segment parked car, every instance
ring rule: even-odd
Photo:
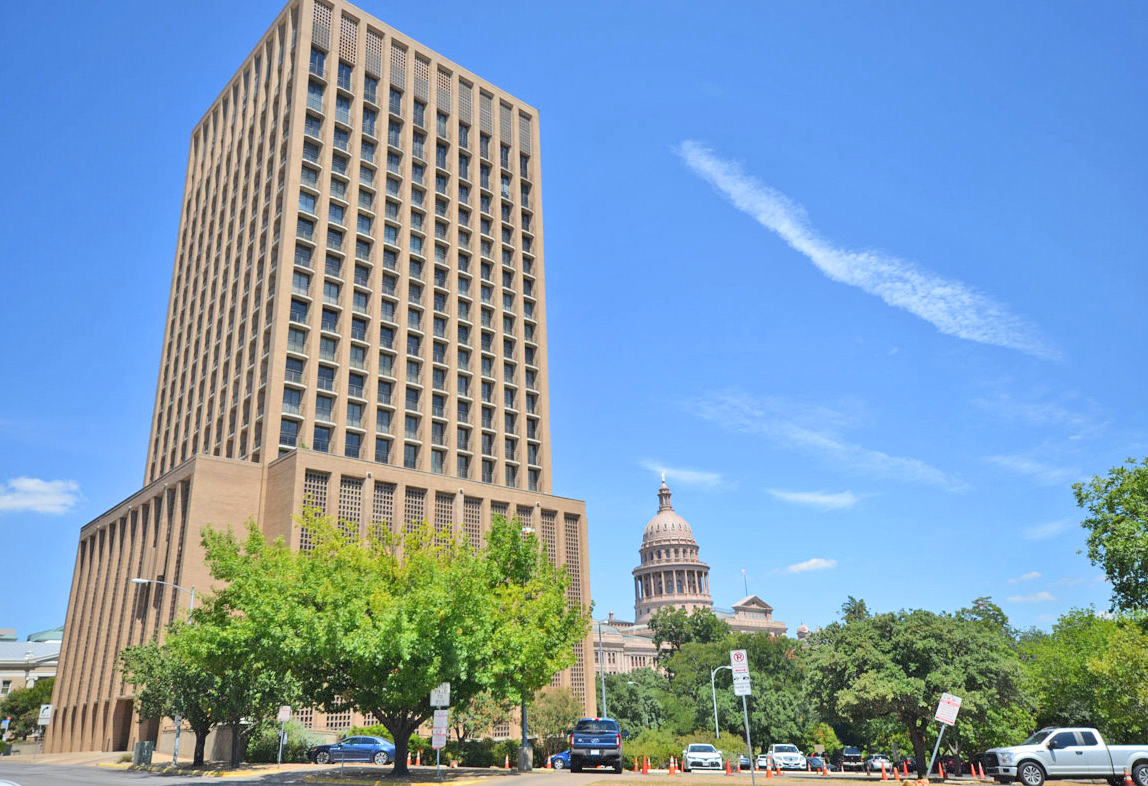
[[[1003,784],[1015,780],[1026,786],[1041,786],[1046,779],[1071,778],[1087,778],[1106,779],[1115,786],[1123,783],[1123,774],[1127,770],[1136,786],[1148,786],[1148,744],[1126,745],[1106,745],[1099,731],[1092,728],[1065,728],[1049,727],[1036,732],[1019,745],[989,749],[984,755],[985,774]]]
[[[886,756],[882,754],[872,754],[865,762],[865,766],[866,772],[877,772],[881,770],[883,764],[886,771],[892,771],[893,765],[892,761]]]
[[[551,764],[552,768],[558,770],[570,768],[570,749],[551,755]]]
[[[853,770],[863,770],[864,764],[860,750],[856,747],[852,746],[845,746],[841,752],[837,753],[834,758],[834,762],[842,771]]]
[[[569,737],[570,755],[570,771],[577,773],[585,767],[612,766],[616,773],[623,772],[623,755],[622,735],[617,722],[609,718],[584,718],[579,720]]]
[[[821,756],[817,755],[807,757],[807,761],[809,768],[815,771],[819,771],[825,769],[831,772],[835,772],[841,770],[838,766],[830,762]]]
[[[756,761],[756,766],[758,770],[764,769],[770,766],[769,758],[768,753],[763,752],[757,756]]]
[[[805,770],[807,765],[806,758],[802,752],[793,744],[771,744],[767,752],[778,769]]]
[[[695,769],[714,769],[719,770],[723,769],[722,753],[711,744],[690,743],[682,753],[682,767],[685,772],[689,772]]]
[[[372,736],[351,736],[335,743],[313,746],[308,752],[308,758],[312,763],[325,764],[341,761],[355,761],[372,762],[378,765],[385,765],[393,761],[395,750],[394,744],[382,737]]]
[[[750,769],[751,765],[751,762],[748,756],[744,754],[738,754],[738,763],[739,769],[746,770]]]

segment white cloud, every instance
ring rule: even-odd
[[[1023,455],[1021,454],[987,456],[985,460],[1003,469],[1032,478],[1039,484],[1051,486],[1058,485],[1066,485],[1079,479],[1081,473],[1077,470],[1069,467],[1058,466]]]
[[[1017,583],[1037,579],[1042,577],[1041,572],[1033,571],[1024,574],[1020,576],[1008,579],[1008,583]]]
[[[999,393],[991,397],[972,399],[972,404],[1006,421],[1018,421],[1033,425],[1058,427],[1070,432],[1069,439],[1080,439],[1093,436],[1100,432],[1105,425],[1099,413],[1099,406],[1092,402],[1077,401],[1093,411],[1089,413],[1085,413],[1071,409],[1055,401],[1026,401],[1005,393]]]
[[[1087,578],[1077,577],[1070,577],[1066,578],[1062,578],[1052,582],[1049,586],[1074,586],[1086,582]]]
[[[1046,591],[1042,591],[1028,595],[1017,595],[1008,597],[1008,602],[1013,603],[1035,603],[1055,601],[1056,599],[1052,594]]]
[[[852,507],[861,498],[848,491],[832,493],[828,492],[810,492],[788,491],[777,489],[766,489],[767,493],[777,499],[789,503],[814,507],[827,510],[839,509]]]
[[[848,417],[832,410],[795,405],[778,398],[755,398],[736,392],[722,392],[692,401],[692,408],[696,414],[731,431],[760,434],[777,444],[819,454],[844,466],[876,476],[903,479],[953,489],[960,488],[960,484],[938,469],[918,459],[893,456],[846,441],[827,429],[849,423]]]
[[[710,183],[736,207],[779,236],[794,249],[807,257],[829,278],[858,288],[931,323],[942,333],[978,342],[1016,349],[1041,358],[1052,359],[1059,357],[1058,351],[1045,343],[1034,326],[1012,313],[1003,305],[959,281],[945,279],[922,270],[909,262],[879,252],[845,250],[824,239],[810,226],[804,209],[783,194],[746,174],[738,164],[718,158],[709,149],[694,141],[684,141],[676,151],[692,171]]]
[[[25,477],[19,477],[0,484],[0,512],[32,512],[52,514],[65,514],[81,499],[78,483],[70,480],[56,480],[48,481]]]
[[[1022,532],[1024,538],[1030,540],[1045,540],[1053,537],[1066,530],[1072,523],[1068,518],[1030,526],[1025,528]]]
[[[796,573],[832,569],[836,567],[837,563],[836,559],[812,558],[803,562],[790,565],[784,570],[789,573]]]
[[[641,466],[649,470],[659,473],[664,473],[667,479],[676,481],[689,485],[697,485],[707,488],[713,488],[722,484],[723,477],[722,473],[689,469],[669,467],[649,459],[641,461]]]

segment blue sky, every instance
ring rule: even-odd
[[[848,594],[882,610],[908,607],[953,610],[991,594],[1019,626],[1042,625],[1072,606],[1107,605],[1108,587],[1086,559],[1070,484],[1148,451],[1145,423],[1148,167],[1145,150],[1148,5],[1133,3],[500,3],[378,4],[361,7],[541,109],[555,493],[588,500],[593,596],[599,612],[632,615],[632,570],[662,469],[698,538],[719,606],[741,598],[744,578],[789,626],[827,624]],[[5,7],[0,62],[8,80],[3,140],[8,187],[0,191],[0,321],[6,372],[0,391],[0,625],[26,633],[63,623],[79,527],[139,488],[142,478],[190,130],[280,8],[276,2],[74,3],[62,14],[28,2]]]

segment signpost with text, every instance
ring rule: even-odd
[[[752,695],[751,685],[748,664],[747,650],[731,650],[730,655],[730,662],[733,679],[734,693],[742,698],[746,740],[749,753],[751,777],[751,784],[755,785],[755,761],[750,736],[750,729],[748,719],[748,712],[746,696]]]
[[[939,731],[937,740],[930,760],[928,769],[924,777],[927,779],[930,775],[935,762],[943,734],[946,726],[954,725],[961,705],[961,698],[947,693],[943,693],[934,717],[939,724]]]
[[[444,682],[431,691],[430,700],[431,707],[440,708],[434,710],[434,720],[432,730],[432,747],[436,752],[436,777],[441,781],[441,750],[447,744],[448,728],[448,709],[450,702],[450,682]]]

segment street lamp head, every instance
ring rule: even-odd
[[[131,583],[144,584],[151,583],[151,580],[139,577],[135,577],[131,579]]]

